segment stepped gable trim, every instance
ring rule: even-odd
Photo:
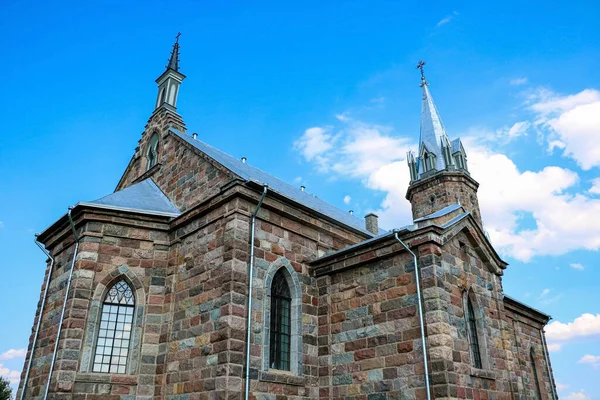
[[[542,324],[542,325],[546,325],[552,317],[550,315],[546,314],[511,297],[505,294],[503,297],[505,308],[509,310],[534,320]]]
[[[297,188],[255,167],[245,163],[215,148],[171,127],[168,131],[186,145],[193,149],[220,168],[218,169],[229,171],[229,175],[243,180],[249,183],[253,183],[262,187],[266,184],[269,188],[268,195],[275,194],[306,209],[309,209],[334,222],[366,236],[370,238],[376,236],[367,230],[363,219],[351,215],[327,202]],[[385,233],[385,230],[380,230],[380,233]]]

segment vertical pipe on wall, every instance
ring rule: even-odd
[[[553,400],[557,400],[557,398],[553,376],[550,369],[549,361],[549,357],[547,349],[547,346],[543,329],[540,329],[540,336],[542,344],[544,358],[546,366],[550,384],[552,397]]]
[[[255,222],[258,213],[261,207],[268,190],[268,186],[266,184],[263,188],[263,192],[258,204],[251,218],[250,231],[250,252],[249,269],[248,273],[249,279],[248,305],[246,347],[246,365],[245,382],[244,399],[248,400],[250,387],[250,361],[251,339],[252,304],[253,288],[254,258]]]
[[[27,388],[27,384],[32,364],[35,348],[37,341],[41,324],[42,319],[49,286],[51,279],[53,270],[53,266],[55,261],[48,251],[43,247],[41,243],[37,241],[38,233],[35,236],[34,242],[40,249],[50,260],[50,264],[47,277],[46,282],[39,313],[30,354],[20,396],[20,400],[23,400]]]
[[[426,388],[427,400],[431,400],[430,384],[428,366],[428,360],[424,324],[423,311],[421,290],[420,285],[420,280],[419,276],[420,274],[416,255],[410,249],[398,236],[398,231],[394,231],[394,236],[397,241],[412,255],[414,264],[415,274],[415,281],[417,293],[418,301],[418,309],[420,325],[422,347],[423,351],[423,356],[425,375],[425,382]]]
[[[48,395],[54,367],[56,359],[62,327],[72,279],[72,277],[79,246],[78,238],[71,215],[72,207],[69,207],[67,215],[73,233],[75,246],[67,283],[60,319],[58,325],[58,329],[54,347],[53,355],[51,360],[50,369],[46,386],[44,396],[43,398],[46,399]]]

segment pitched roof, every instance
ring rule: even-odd
[[[463,207],[459,204],[452,204],[450,205],[445,207],[435,212],[422,217],[415,220],[414,223],[418,222],[440,217],[448,214]]]
[[[307,192],[301,190],[259,169],[241,161],[207,144],[173,128],[170,128],[170,131],[243,179],[257,183],[261,185],[267,185],[270,191],[273,191],[291,200],[354,229],[362,232],[370,236],[375,236],[366,229],[364,220],[338,208],[327,202]],[[381,234],[387,231],[379,229]]]
[[[173,205],[167,197],[150,178],[148,178],[138,183],[111,194],[90,202],[79,202],[80,205],[96,206],[127,211],[134,211],[175,217],[180,215],[180,211]]]

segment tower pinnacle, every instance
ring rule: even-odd
[[[176,40],[173,46],[173,50],[172,50],[168,65],[167,65],[166,69],[171,69],[177,72],[179,71],[179,65],[178,67],[179,57],[179,45],[178,41],[180,36],[181,36],[181,32],[177,32],[179,33],[176,36]]]
[[[172,111],[176,111],[176,104],[180,86],[185,76],[179,72],[179,38],[182,34],[179,32],[176,37],[168,64],[165,71],[156,81],[158,85],[158,92],[155,109],[164,108],[170,109]]]

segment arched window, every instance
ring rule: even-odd
[[[271,312],[270,335],[270,368],[282,370],[290,370],[290,350],[291,328],[291,296],[288,284],[282,268],[277,271],[274,277],[271,288]]]
[[[146,156],[147,156],[147,165],[146,170],[148,170],[153,167],[157,163],[158,155],[158,136],[155,132],[154,134],[150,140]]]
[[[127,363],[132,326],[135,304],[135,299],[131,288],[123,279],[111,287],[106,295],[102,305],[101,317],[95,350],[93,368],[93,372],[118,373],[125,373]]]
[[[530,351],[530,359],[533,378],[535,382],[536,387],[537,399],[540,400],[542,399],[540,386],[538,378],[537,373],[534,354],[533,348],[531,348]]]
[[[477,326],[475,314],[471,300],[467,295],[467,319],[471,350],[473,358],[473,363],[475,367],[481,369],[482,367],[482,361],[480,351],[479,341],[477,333]]]

